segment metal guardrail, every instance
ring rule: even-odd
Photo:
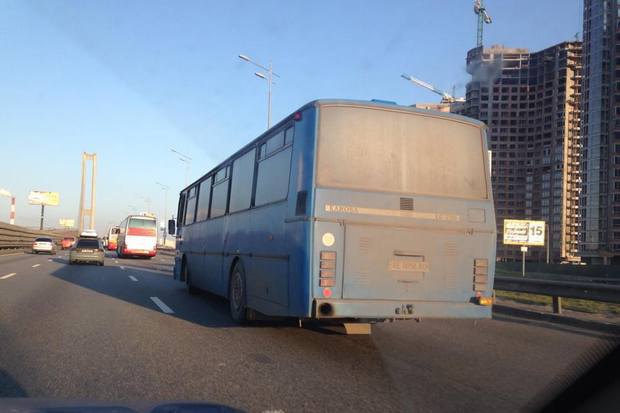
[[[514,277],[496,277],[494,281],[494,289],[499,290],[521,292],[542,295],[551,296],[553,300],[553,312],[560,315],[562,310],[561,303],[561,298],[572,298],[620,304],[620,286],[607,284],[561,281],[545,280]]]
[[[0,222],[0,250],[13,249],[25,249],[30,248],[35,238],[45,236],[52,238],[57,244],[62,237],[60,234],[52,232],[34,230],[14,225],[12,225]]]

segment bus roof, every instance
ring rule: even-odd
[[[370,107],[377,107],[402,111],[406,111],[423,115],[449,119],[462,122],[469,123],[477,127],[486,128],[486,124],[476,119],[452,113],[442,112],[395,104],[385,101],[376,100],[368,101],[341,99],[319,99],[310,102],[298,109],[298,111],[302,110],[310,106],[335,105]]]
[[[157,218],[153,215],[140,215],[134,214],[136,215],[130,215],[126,218],[129,219],[135,219],[133,218],[142,219],[154,220]]]
[[[319,107],[325,105],[334,105],[383,108],[387,109],[410,112],[430,117],[442,118],[464,123],[467,123],[480,128],[487,129],[486,124],[478,120],[468,117],[451,113],[441,112],[394,104],[387,101],[374,100],[368,101],[345,99],[316,99],[305,104],[285,117],[276,124],[262,133],[257,137],[236,151],[213,168],[180,190],[180,194],[190,188],[210,174],[215,171],[235,157],[239,152],[243,152],[246,148],[250,147],[266,135],[279,128],[289,121],[295,114],[311,107]]]

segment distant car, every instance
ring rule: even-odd
[[[75,242],[75,238],[73,237],[64,237],[61,241],[61,247],[63,250],[71,248],[74,244]]]
[[[54,243],[53,239],[46,237],[39,237],[34,240],[32,247],[32,251],[37,254],[41,252],[44,252],[52,254],[56,254],[56,247]]]
[[[79,237],[75,245],[71,250],[69,256],[69,264],[72,265],[78,263],[94,263],[103,267],[104,261],[105,253],[100,241],[96,238],[88,237]]]

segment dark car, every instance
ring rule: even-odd
[[[71,249],[69,257],[69,264],[72,265],[76,263],[94,263],[103,267],[104,261],[105,253],[100,241],[96,238],[88,237],[80,237],[75,244],[75,246]]]

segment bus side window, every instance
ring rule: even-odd
[[[292,147],[289,147],[265,159],[259,161],[256,188],[255,205],[258,206],[286,199],[288,192],[291,159]]]
[[[185,213],[185,218],[184,222],[186,225],[194,222],[196,206],[196,185],[190,189],[188,196],[187,207]]]
[[[181,194],[178,207],[177,216],[177,226],[180,227],[183,225],[184,221],[184,217],[186,198],[186,194],[185,192]]]
[[[221,216],[226,213],[226,206],[228,194],[228,166],[219,170],[215,176],[213,185],[210,216],[212,218]]]
[[[284,131],[280,131],[275,135],[268,140],[267,143],[267,154],[269,154],[277,150],[283,146],[284,146]]]
[[[253,149],[240,157],[234,161],[233,165],[230,200],[229,211],[234,212],[244,210],[250,208],[252,193],[252,188],[254,175],[255,155],[255,150]]]
[[[293,140],[294,132],[294,127],[292,126],[288,128],[287,128],[285,132],[285,146],[288,145],[292,144]]]
[[[211,177],[210,177],[200,183],[199,190],[198,203],[196,220],[197,222],[206,220],[208,217],[210,197],[211,185]]]

